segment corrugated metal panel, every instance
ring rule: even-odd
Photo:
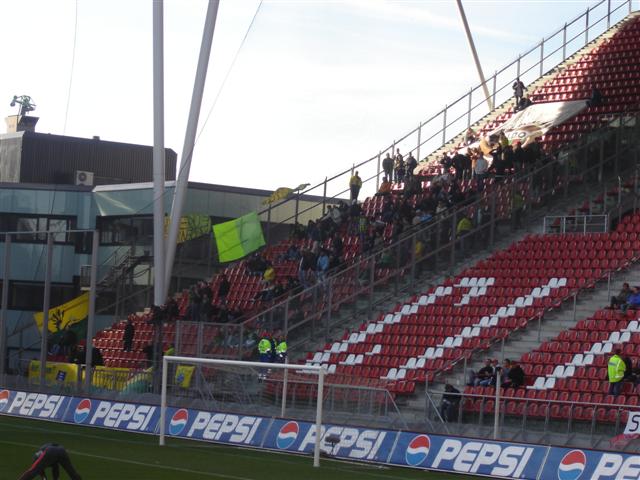
[[[152,147],[90,139],[25,132],[22,144],[22,158],[20,174],[20,182],[37,183],[73,184],[75,180],[75,172],[79,170],[93,172],[95,184],[146,182],[152,180]],[[176,162],[176,153],[167,148],[166,165],[166,180],[175,180]]]

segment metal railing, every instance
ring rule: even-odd
[[[397,148],[404,154],[414,154],[418,161],[422,160],[421,152],[433,152],[471,126],[483,119],[489,113],[483,91],[483,84],[479,84],[425,120],[412,130],[379,151],[368,159],[357,163],[317,184],[310,187],[259,212],[263,221],[267,221],[277,209],[291,202],[298,202],[302,195],[317,195],[323,199],[299,212],[296,205],[295,214],[287,218],[280,223],[296,221],[298,216],[321,205],[323,209],[328,202],[342,199],[349,193],[348,180],[356,169],[364,181],[362,194],[373,195],[379,185],[382,172],[381,163],[386,153],[394,155]],[[601,0],[583,13],[554,32],[486,79],[495,108],[512,98],[512,84],[516,78],[521,78],[526,85],[531,83],[590,43],[591,39],[595,38],[632,12],[632,0],[619,1]],[[267,239],[271,227],[267,228]]]
[[[453,393],[440,390],[429,390],[428,395],[433,398],[426,416],[434,419],[444,417],[448,419],[447,426],[449,431],[454,434],[477,434],[481,432],[496,439],[514,441],[526,441],[578,447],[604,448],[608,450],[618,450],[622,449],[640,451],[640,446],[630,443],[631,438],[617,437],[624,433],[627,417],[632,412],[640,412],[640,406],[617,402],[615,396],[609,396],[605,393],[595,394],[601,396],[602,402],[535,398],[540,391],[523,387],[516,389],[498,389],[494,395],[469,393],[465,392]],[[442,404],[441,398],[446,393],[449,399],[457,398],[460,400],[447,404]],[[446,415],[442,415],[444,409],[448,409]],[[604,376],[606,367],[602,367]]]
[[[607,214],[591,215],[583,215],[546,216],[543,218],[543,233],[557,233],[561,234],[568,233],[607,233],[609,226],[609,218]]]
[[[355,317],[371,319],[378,306],[387,312],[389,302],[394,302],[402,295],[417,293],[417,286],[441,281],[442,276],[453,272],[458,260],[467,257],[474,251],[492,248],[501,231],[515,228],[535,210],[544,210],[553,199],[566,197],[570,194],[584,194],[598,188],[604,195],[606,209],[613,209],[618,220],[627,208],[635,208],[637,204],[638,180],[638,159],[637,144],[640,128],[635,115],[627,115],[622,122],[623,128],[605,128],[584,137],[580,143],[568,149],[562,159],[542,164],[530,171],[497,181],[483,192],[479,199],[469,204],[455,207],[432,222],[411,229],[388,246],[356,257],[351,265],[345,266],[302,292],[274,302],[273,306],[241,323],[205,324],[206,328],[187,321],[179,322],[177,332],[195,328],[213,329],[217,335],[198,335],[189,345],[177,339],[177,350],[181,355],[214,356],[244,359],[254,356],[256,332],[261,329],[282,330],[291,346],[298,346],[310,340],[332,340],[335,330]],[[628,192],[607,199],[606,191],[618,183],[618,177],[627,178],[632,184]],[[466,233],[457,232],[458,221],[466,214],[472,214],[474,228]]]

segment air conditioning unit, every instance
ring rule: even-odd
[[[86,171],[76,171],[75,181],[75,185],[94,186],[94,173]]]

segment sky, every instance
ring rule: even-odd
[[[192,181],[269,189],[316,183],[376,154],[479,82],[455,1],[309,0],[221,0],[190,177]],[[8,105],[13,95],[30,95],[37,105],[38,131],[42,132],[152,145],[153,139],[152,76],[152,2],[147,0],[0,0],[0,43],[4,47],[5,66],[0,77],[0,112],[3,116],[18,113]],[[463,1],[485,74],[489,75],[586,10],[593,1],[467,0]],[[180,156],[207,4],[206,0],[165,0],[165,144]],[[347,179],[341,176],[336,182],[346,187]],[[246,32],[259,6],[252,28]]]

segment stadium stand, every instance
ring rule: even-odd
[[[489,260],[478,264],[466,274],[420,296],[350,334],[347,338],[311,355],[309,362],[328,364],[334,374],[356,375],[393,382],[395,392],[412,393],[416,383],[431,379],[434,374],[493,338],[506,335],[536,316],[540,309],[554,307],[575,289],[590,285],[608,268],[624,265],[631,260],[623,245],[637,240],[618,240],[611,238],[592,237],[578,242],[554,239],[549,241],[566,249],[564,257],[540,259],[528,264],[528,249],[542,247],[543,238],[531,237],[504,252],[498,252]],[[590,107],[542,137],[542,145],[548,154],[611,121],[611,114],[636,111],[640,95],[640,77],[636,68],[639,60],[640,24],[637,17],[632,17],[616,34],[565,68],[530,95],[536,103],[590,98],[592,87],[597,86],[605,98],[604,105]],[[149,309],[144,313],[130,315],[136,327],[133,352],[122,352],[123,321],[96,335],[96,346],[101,349],[106,364],[112,366],[141,367],[145,360],[142,350],[152,339],[151,313]],[[244,260],[223,270],[232,285],[225,308],[238,314],[235,321],[256,316],[272,303],[255,299],[261,288],[261,276],[250,275]],[[263,253],[275,269],[277,283],[283,284],[297,277],[297,261],[282,258],[290,245],[295,244],[301,248],[312,248],[311,239],[291,239],[266,248]],[[528,183],[519,183],[517,177],[512,176],[502,183],[488,181],[483,195],[486,199],[493,191],[497,192],[499,217],[509,218],[514,187],[524,196],[530,195]],[[204,338],[198,339],[193,325],[181,334],[182,353],[190,354],[198,341],[211,346],[207,353],[223,356],[228,348],[218,341],[223,330],[214,326],[207,328]],[[349,232],[345,221],[338,231],[344,245],[344,261],[349,265],[363,252],[359,236]],[[365,199],[361,207],[371,223],[381,221],[384,198],[376,196]],[[333,299],[336,306],[349,297],[357,281],[356,277],[340,276],[344,284],[336,286],[337,297]],[[594,248],[608,257],[577,262],[572,256],[576,246],[583,247],[586,254]],[[431,183],[426,176],[422,183],[423,191],[408,197],[412,209],[430,195]],[[184,291],[175,295],[179,305],[179,319],[189,318],[189,293]],[[212,305],[222,307],[217,295],[221,276],[216,276],[207,286]],[[481,129],[483,134],[496,129],[514,113],[512,108]],[[167,323],[163,343],[166,348],[175,341],[175,325]],[[476,185],[471,180],[460,183],[462,194],[475,195]],[[592,211],[604,202],[604,198],[596,198],[578,209]],[[384,279],[394,273],[392,268],[376,269],[376,278]],[[404,185],[396,184],[391,195],[397,201],[402,198]],[[394,228],[388,223],[384,229],[384,242],[391,242]],[[452,308],[463,304],[464,316],[452,317]],[[522,276],[522,266],[532,267],[531,280]],[[331,240],[325,240],[322,247],[331,248]],[[314,313],[305,309],[303,301],[302,314],[307,315]],[[494,307],[512,305],[505,310]]]

